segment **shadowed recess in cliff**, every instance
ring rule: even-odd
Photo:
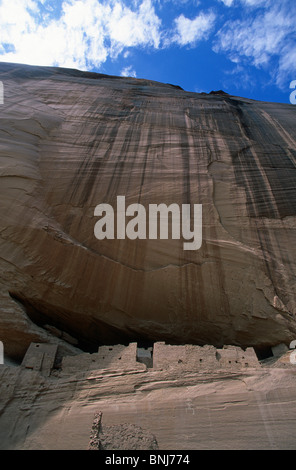
[[[58,332],[67,333],[62,337],[65,341],[75,345],[78,348],[89,353],[97,352],[99,344],[128,344],[135,339],[132,334],[128,335],[118,329],[99,321],[89,319],[86,326],[85,321],[77,312],[63,310],[59,307],[40,302],[33,299],[28,299],[24,296],[10,292],[11,298],[22,305],[31,321],[41,327],[52,333]],[[83,322],[83,330],[81,326]]]

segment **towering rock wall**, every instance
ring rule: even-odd
[[[1,63],[0,78],[4,86],[4,104],[0,106],[0,336],[4,344],[6,353],[13,357],[22,357],[31,342],[51,341],[60,344],[67,354],[77,352],[77,348],[96,350],[98,345],[146,340],[182,343],[265,347],[289,342],[296,337],[296,175],[295,108],[291,105],[259,102],[222,94],[199,94],[186,92],[173,86],[144,80],[113,77],[64,69],[37,67]],[[98,204],[107,203],[115,207],[118,195],[125,196],[127,204],[139,203],[148,208],[149,204],[203,204],[203,241],[200,250],[184,251],[183,240],[115,239],[98,240],[94,235],[95,218],[94,210]]]

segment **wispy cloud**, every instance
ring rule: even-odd
[[[132,77],[136,78],[137,75],[136,72],[131,65],[124,67],[121,71],[121,76],[126,77]]]
[[[0,42],[2,46],[0,52],[2,61],[24,62],[37,65],[55,65],[82,68],[99,67],[109,56],[115,58],[127,47],[152,47],[156,49],[159,47],[161,38],[161,20],[156,14],[151,0],[144,0],[135,3],[135,9],[125,6],[121,0],[104,1],[90,0],[63,0],[60,17],[53,19],[50,8],[47,15],[44,10],[41,18],[39,13],[40,3],[35,0],[3,0],[0,4],[0,13],[1,23]],[[3,45],[7,45],[6,49]]]
[[[226,22],[222,28],[217,34],[217,39],[214,46],[215,52],[222,52],[227,53],[230,59],[236,63],[242,63],[246,61],[258,68],[269,68],[279,86],[283,86],[296,71],[295,53],[295,21],[296,5],[293,6],[291,12],[291,3],[281,2],[275,0],[272,5],[263,9],[255,16],[247,15],[241,20],[230,21]],[[259,4],[254,0],[243,0],[247,4]]]
[[[175,34],[172,39],[174,43],[175,42],[182,46],[189,45],[195,45],[199,41],[207,38],[214,25],[216,16],[213,12],[206,13],[202,12],[193,19],[186,18],[183,14],[175,19],[176,30]]]
[[[2,61],[24,62],[29,64],[42,65],[56,65],[68,67],[87,68],[99,68],[109,57],[116,58],[122,53],[126,53],[128,48],[143,47],[149,47],[155,50],[175,44],[193,46],[199,41],[207,38],[210,31],[214,26],[215,14],[201,12],[193,19],[189,19],[182,14],[176,18],[168,29],[163,28],[161,18],[156,14],[154,0],[134,0],[129,7],[121,0],[62,0],[59,15],[53,13],[52,2],[32,0],[0,0],[0,12],[1,24],[0,41],[2,45],[0,52]],[[181,4],[190,3],[185,0]],[[195,7],[199,3],[195,0]]]
[[[194,48],[202,41],[208,41],[208,48],[228,57],[234,64],[236,78],[245,65],[267,70],[273,80],[279,87],[283,87],[296,76],[295,22],[296,6],[295,0],[217,0],[212,5],[212,10],[204,10],[205,1],[197,0],[37,0],[0,0],[0,60],[38,65],[52,65],[90,70],[99,70],[108,59],[122,59],[117,72],[135,77],[136,73],[133,67],[127,64],[134,49],[154,51],[176,47]],[[202,62],[203,58],[202,54],[196,58]]]
[[[232,6],[232,4],[233,4],[235,0],[219,0],[220,2],[224,4],[224,5],[228,7]]]
[[[256,7],[261,7],[262,5],[267,6],[270,4],[270,0],[218,0],[226,6],[229,7],[241,5],[249,7],[253,7],[258,8]]]

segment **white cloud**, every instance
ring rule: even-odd
[[[229,7],[237,5],[240,3],[241,4],[244,6],[251,7],[257,7],[266,6],[270,4],[270,0],[219,0],[220,2],[224,3],[225,6]]]
[[[245,4],[247,6],[258,7],[264,5],[262,6],[267,6],[271,3],[270,0],[241,0],[243,4]]]
[[[182,46],[189,45],[193,45],[197,42],[203,39],[207,38],[214,25],[215,20],[215,16],[213,12],[207,13],[201,12],[197,17],[192,20],[186,18],[183,14],[175,19],[176,32],[173,38],[173,42],[175,42]]]
[[[136,71],[131,67],[133,66],[127,66],[123,68],[121,72],[121,76],[126,77],[132,77],[136,78],[137,74],[136,76]]]
[[[218,0],[223,3],[224,3],[224,5],[228,7],[232,6],[232,5],[234,2],[234,0]]]
[[[177,44],[183,46],[192,45],[201,40],[206,39],[214,24],[215,16],[212,12],[206,13],[202,12],[192,20],[181,15],[174,20],[173,29],[164,29],[160,18],[156,13],[154,6],[155,0],[134,0],[128,3],[121,0],[61,0],[58,12],[56,7],[53,11],[53,2],[46,0],[0,0],[0,61],[17,62],[38,65],[50,65],[88,69],[99,68],[108,58],[115,59],[121,54],[126,58],[132,48],[141,47],[148,47],[155,50]]]
[[[283,89],[286,87],[287,83],[296,78],[296,51],[295,44],[288,44],[284,49],[281,57],[279,61],[279,66],[276,75],[276,82],[279,87]]]
[[[191,6],[196,7],[200,5],[201,4],[201,0],[155,0],[155,1],[159,6],[160,8],[165,4],[171,3],[179,7],[181,5],[191,4]]]
[[[194,47],[199,41],[206,40],[214,29],[218,17],[211,11],[200,11],[192,20],[183,14],[173,20],[172,28],[163,26],[154,6],[158,5],[160,11],[164,4],[176,5],[176,0],[132,0],[128,2],[124,0],[61,0],[56,3],[50,0],[0,0],[0,60],[39,65],[52,65],[91,70],[95,68],[99,69],[108,58],[115,59],[121,54],[123,59],[127,59],[135,48],[149,48],[154,50],[177,45]],[[228,7],[240,6],[232,11],[241,15],[241,19],[227,21],[217,34],[214,49],[218,53],[226,53],[235,64],[241,66],[245,63],[271,70],[274,81],[281,87],[289,80],[295,79],[296,71],[295,24],[296,2],[288,0],[216,0]],[[196,7],[200,0],[180,0],[177,8],[185,8],[188,3]],[[137,76],[132,66],[122,68],[121,73],[131,76]]]
[[[59,18],[43,14],[41,21],[39,9],[40,5],[36,0],[2,0],[0,4],[0,19],[1,23],[0,40],[2,47],[0,51],[0,60],[38,65],[55,65],[87,69],[100,66],[110,56],[115,59],[127,47],[148,46],[156,49],[160,46],[161,34],[161,21],[156,14],[151,0],[144,0],[134,3],[134,10],[125,6],[121,0],[111,0],[107,2],[102,0],[63,0],[61,8],[61,14]]]
[[[292,62],[295,55],[295,39],[292,38],[295,33],[295,17],[296,9],[294,4],[291,12],[291,3],[275,0],[271,5],[262,10],[255,16],[246,15],[243,20],[227,21],[217,35],[217,40],[214,46],[215,52],[226,52],[231,60],[236,63],[242,63],[246,61],[258,68],[263,68],[270,69],[275,77],[277,83],[283,85],[285,73],[287,75],[285,80],[288,80],[291,73],[296,70],[296,62]],[[251,4],[255,0],[243,0]]]
[[[122,51],[124,47],[133,47],[143,45],[151,46],[157,49],[159,47],[161,35],[160,33],[161,21],[155,13],[151,0],[144,0],[139,7],[138,11],[134,12],[120,3],[117,2],[112,10],[106,26],[107,26],[108,38],[109,36],[112,46],[112,50],[115,55]]]

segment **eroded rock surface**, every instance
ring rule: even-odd
[[[158,446],[156,438],[148,431],[139,426],[132,424],[124,423],[124,424],[109,426],[103,426],[100,436],[100,448],[97,450],[158,450]]]
[[[111,367],[106,369],[87,370],[83,367],[68,375],[56,368],[49,376],[35,369],[29,369],[27,363],[23,366],[0,366],[0,450],[76,450],[97,449],[100,443],[106,450],[133,449],[141,450],[142,446],[156,448],[156,441],[160,450],[197,450],[201,449],[246,450],[296,450],[294,431],[296,423],[295,390],[296,383],[295,366],[285,357],[284,361],[258,367],[231,367],[227,364],[219,370],[205,364],[202,368],[183,369],[180,365],[161,370]],[[101,415],[98,410],[102,413],[102,431],[100,427]]]
[[[186,92],[173,86],[137,79],[112,77],[63,69],[6,64],[0,65],[0,79],[4,85],[4,103],[1,107],[0,154],[0,337],[4,342],[5,352],[13,358],[22,358],[31,342],[54,342],[65,347],[65,354],[76,353],[81,349],[96,350],[97,345],[143,340],[216,345],[229,344],[262,347],[288,343],[296,337],[296,257],[295,124],[296,108],[291,105],[258,102],[223,94],[199,94]],[[203,242],[200,251],[183,251],[183,240],[97,240],[94,235],[94,208],[102,202],[115,206],[117,195],[125,195],[127,204],[203,204]]]

